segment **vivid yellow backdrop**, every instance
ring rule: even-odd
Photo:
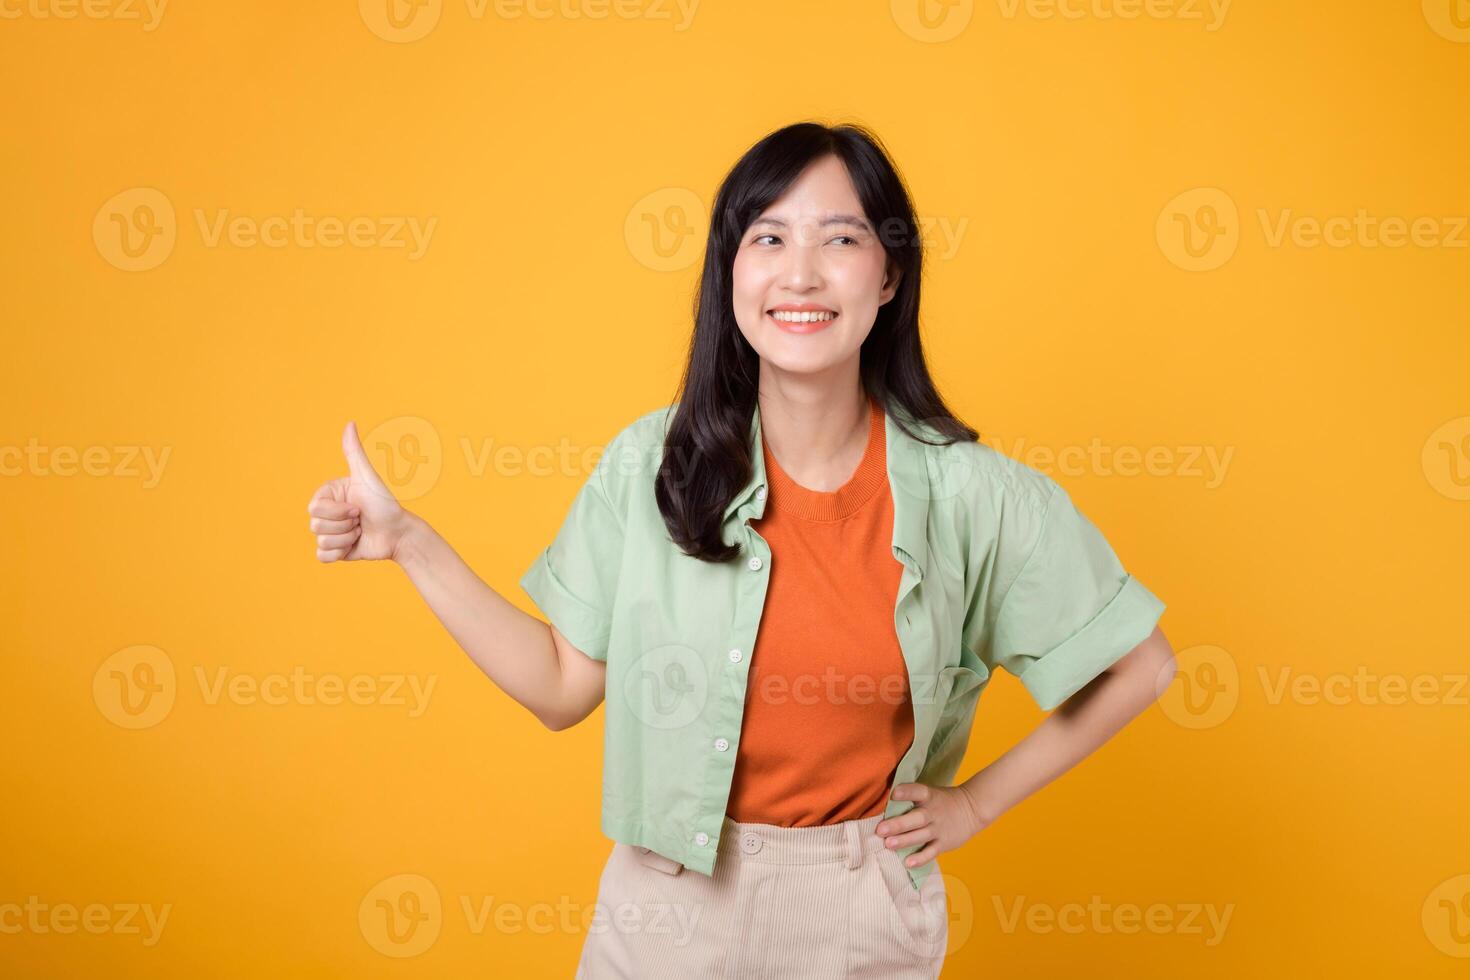
[[[555,531],[595,449],[628,421],[674,396],[702,232],[699,212],[734,159],[764,132],[804,117],[871,124],[895,154],[930,230],[923,325],[934,372],[958,411],[993,444],[1055,474],[1168,608],[1162,624],[1186,667],[1174,689],[1101,752],[942,861],[954,908],[948,977],[1460,976],[1470,952],[1465,601],[1470,540],[1470,334],[1467,323],[1470,11],[1445,2],[1107,3],[728,2],[549,5],[407,4],[170,4],[5,0],[0,5],[5,384],[0,387],[4,711],[0,711],[0,975],[23,977],[319,977],[570,976],[609,842],[598,831],[602,715],[552,734],[475,670],[393,566],[317,564],[304,507],[316,484],[346,472],[338,437],[349,417],[388,448],[404,493],[496,590],[531,610],[516,580]],[[986,691],[963,777],[1021,738],[1040,717],[1012,677]],[[374,933],[378,897],[395,902],[408,883],[425,919],[409,944]],[[1315,219],[1337,244],[1312,244]]]

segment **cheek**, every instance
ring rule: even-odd
[[[732,265],[732,310],[739,328],[748,340],[752,339],[758,327],[762,309],[763,299],[767,292],[767,285],[757,266],[745,261],[744,263],[738,255]]]
[[[862,260],[842,264],[832,270],[829,280],[838,292],[841,299],[857,308],[876,307],[878,296],[883,286],[884,266],[883,257],[881,253],[874,256],[864,256]]]
[[[770,296],[774,286],[774,280],[771,271],[759,262],[742,261],[737,257],[732,266],[732,306],[737,319],[745,329],[755,328],[764,312],[764,304]]]
[[[746,305],[759,299],[765,291],[767,277],[757,264],[743,258],[738,254],[732,265],[732,292],[737,306]]]

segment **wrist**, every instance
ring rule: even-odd
[[[992,824],[1001,814],[986,798],[979,784],[979,773],[957,786],[968,806],[974,831],[977,834]]]
[[[423,546],[425,538],[430,531],[429,525],[421,518],[405,509],[400,516],[401,525],[395,541],[391,559],[402,567],[407,568],[422,559],[424,551]]]

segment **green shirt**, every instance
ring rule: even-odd
[[[670,541],[653,493],[666,428],[677,404],[647,412],[615,435],[580,488],[557,535],[519,580],[522,587],[574,647],[607,665],[602,832],[613,840],[650,848],[708,876],[713,872],[741,731],[747,680],[773,561],[780,560],[747,521],[763,516],[767,492],[758,407],[751,418],[754,475],[724,511],[724,540],[742,545],[743,557],[723,565],[688,557]],[[893,614],[895,629],[908,672],[915,738],[897,766],[893,781],[950,786],[966,750],[977,701],[996,666],[1014,674],[1042,709],[1051,710],[1149,636],[1165,605],[1124,569],[1106,540],[1053,479],[977,441],[928,446],[904,433],[886,411],[887,467],[894,508],[892,552],[903,566]],[[884,819],[907,812],[914,802],[889,798]],[[908,871],[916,889],[935,867],[932,860]],[[926,439],[940,439],[931,426],[915,424]]]

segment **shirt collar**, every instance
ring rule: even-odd
[[[894,523],[892,545],[894,556],[921,578],[928,557],[927,530],[929,502],[932,496],[926,444],[903,431],[892,414],[885,407],[886,463],[894,507]],[[753,453],[753,471],[750,479],[725,508],[722,520],[725,525],[763,516],[768,498],[759,405],[758,401],[752,413],[750,436]],[[924,430],[923,426],[910,422],[917,429]]]

